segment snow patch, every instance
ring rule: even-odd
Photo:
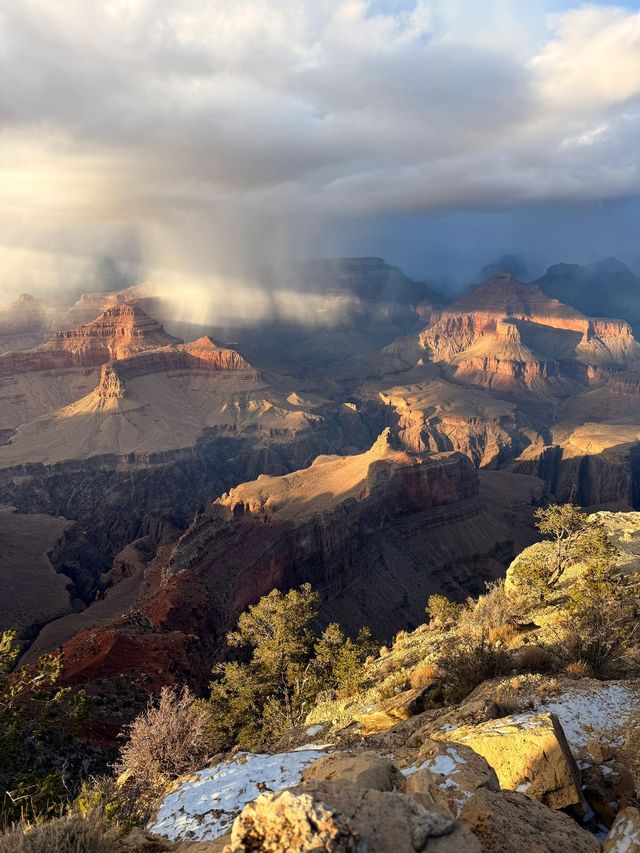
[[[324,754],[318,749],[271,755],[247,753],[237,753],[232,760],[198,772],[165,797],[154,819],[149,825],[149,830],[172,841],[183,840],[212,841],[225,833],[246,804],[254,800],[264,791],[279,791],[297,784],[304,769]]]
[[[637,691],[619,684],[609,684],[596,689],[592,687],[587,690],[566,692],[556,699],[541,706],[540,710],[553,713],[558,717],[572,751],[580,751],[590,739],[602,740],[604,734],[608,742],[617,747],[623,742],[621,730],[635,711],[640,708],[640,698]]]
[[[457,766],[455,761],[450,755],[440,755],[432,759],[427,760],[423,765],[433,774],[447,776],[455,772]]]

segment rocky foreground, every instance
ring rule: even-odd
[[[633,649],[616,678],[594,679],[584,662],[563,665],[553,656],[562,623],[562,601],[583,579],[587,564],[575,563],[550,601],[535,603],[518,597],[517,579],[522,562],[544,552],[545,542],[528,547],[508,569],[505,593],[499,584],[466,613],[476,626],[495,624],[488,635],[507,661],[503,674],[484,679],[456,705],[443,698],[451,683],[443,650],[465,630],[464,616],[435,618],[411,632],[398,632],[393,645],[366,659],[362,686],[354,693],[320,696],[300,727],[289,730],[265,752],[233,751],[170,786],[145,831],[136,830],[127,841],[133,851],[155,843],[158,850],[247,851],[378,851],[384,853],[423,851],[486,851],[492,853],[563,853],[569,851],[635,853],[640,850],[640,681]],[[640,513],[601,513],[591,516],[591,523],[602,525],[615,547],[615,571],[634,579],[640,563]],[[507,606],[513,618],[504,621]]]
[[[524,710],[509,714],[496,702],[514,679],[484,684],[462,704],[445,712],[423,711],[410,715],[419,706],[419,691],[397,697],[382,710],[371,708],[361,723],[334,731],[330,723],[312,725],[291,734],[298,747],[274,755],[237,752],[177,783],[162,803],[147,832],[164,850],[240,851],[323,850],[398,853],[418,851],[498,851],[506,853],[556,853],[571,851],[631,853],[640,849],[640,813],[637,808],[639,773],[637,746],[640,723],[640,683],[558,680],[551,686],[540,676],[532,676],[518,688]],[[138,831],[128,838],[134,850],[145,836]],[[376,727],[387,726],[383,732],[368,731],[377,711]]]

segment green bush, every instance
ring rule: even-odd
[[[514,568],[513,575],[514,583],[543,600],[556,589],[569,568],[581,562],[591,569],[609,568],[614,562],[618,552],[611,542],[605,527],[600,521],[591,519],[575,506],[568,503],[559,505],[555,504],[536,510],[536,525],[540,533],[548,537],[546,541],[522,555]]]
[[[208,705],[210,738],[213,749],[220,750],[236,744],[248,749],[258,749],[281,736],[286,730],[302,723],[320,693],[329,690],[349,694],[361,689],[364,674],[363,661],[376,647],[369,631],[365,629],[355,639],[347,638],[337,624],[331,623],[320,636],[310,628],[318,613],[319,597],[308,583],[285,594],[275,589],[239,617],[237,630],[228,635],[229,646],[250,652],[249,660],[224,662],[215,668]]]
[[[13,669],[20,652],[15,631],[5,631],[0,636],[0,791],[0,826],[24,817],[30,819],[35,816],[56,814],[78,784],[78,770],[87,759],[73,739],[78,725],[87,712],[87,697],[77,689],[60,687],[58,683],[63,666],[60,655],[45,655],[34,664]]]
[[[556,652],[565,665],[577,665],[599,678],[605,678],[623,674],[628,666],[630,652],[637,647],[640,639],[640,582],[637,576],[623,577],[600,565],[589,569],[572,585],[557,636]]]
[[[447,627],[457,622],[463,610],[463,605],[452,601],[443,595],[437,594],[429,596],[425,610],[431,623],[440,627]]]

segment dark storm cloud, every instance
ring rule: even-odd
[[[149,267],[201,273],[243,265],[280,265],[289,257],[341,242],[329,234],[371,228],[384,217],[458,215],[465,211],[495,212],[629,197],[640,192],[640,13],[626,8],[593,4],[569,8],[540,0],[526,5],[505,1],[461,3],[442,0],[390,3],[356,0],[181,0],[106,0],[102,3],[8,0],[0,5],[0,220],[5,243],[4,290],[16,289],[22,263],[41,264],[46,279],[46,252],[57,251],[73,259],[66,275],[80,277],[84,267],[134,241]],[[59,262],[50,286],[61,276]]]

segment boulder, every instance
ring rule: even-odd
[[[465,726],[452,730],[434,732],[432,736],[434,740],[466,745],[483,757],[495,771],[501,788],[522,793],[557,810],[582,802],[579,772],[557,717],[553,714],[541,714],[518,714],[474,726]]]
[[[378,755],[372,752],[355,753],[351,752],[337,752],[320,758],[305,770],[302,776],[303,780],[316,781],[341,781],[348,782],[360,788],[372,789],[380,791],[392,791],[402,785],[404,780],[402,775],[392,760]]]
[[[634,799],[634,777],[630,770],[617,762],[611,760],[598,765],[586,766],[582,771],[582,786],[584,797],[600,820],[608,827],[612,826],[618,812],[631,804]]]
[[[264,794],[247,806],[233,824],[230,843],[225,850],[234,853],[259,850],[265,853],[276,853],[280,851],[310,851],[324,850],[357,853],[359,846],[359,837],[344,815],[308,794],[294,794],[288,790],[278,794]]]
[[[410,793],[424,791],[430,795],[438,806],[449,811],[457,817],[466,801],[473,795],[478,788],[485,787],[494,791],[500,791],[500,786],[496,774],[484,758],[476,753],[468,746],[457,744],[446,744],[430,740],[424,743],[419,753],[415,768],[407,768],[403,771],[406,778],[404,788],[405,792]]]
[[[640,811],[634,807],[628,807],[621,811],[617,816],[604,844],[604,853],[640,853]]]
[[[408,747],[418,747],[427,739],[431,737],[432,732],[444,728],[453,727],[457,728],[464,725],[474,725],[494,719],[500,716],[499,708],[493,700],[486,698],[481,698],[466,702],[448,711],[437,716],[434,720],[430,720],[411,735],[407,742]]]
[[[258,850],[268,853],[308,851],[351,851],[361,853],[366,850],[378,853],[460,853],[481,853],[479,842],[466,826],[450,820],[438,812],[428,810],[412,798],[397,792],[366,790],[344,781],[314,782],[309,781],[280,794],[265,794],[246,807],[233,824],[230,844],[225,848],[225,853],[241,853]]]
[[[584,830],[568,815],[552,810],[538,802],[515,792],[497,793],[481,787],[465,804],[459,818],[468,825],[480,841],[484,853],[570,853],[599,853],[600,845],[596,837]]]
[[[456,815],[449,805],[449,800],[442,788],[438,784],[428,769],[420,768],[406,779],[402,789],[404,793],[410,796],[428,810],[438,810],[449,819],[454,820]]]
[[[435,685],[429,685],[420,688],[407,690],[385,700],[376,705],[363,710],[355,714],[354,718],[361,726],[363,734],[382,732],[394,726],[399,722],[404,721],[423,712],[431,706],[430,698],[439,688]]]

